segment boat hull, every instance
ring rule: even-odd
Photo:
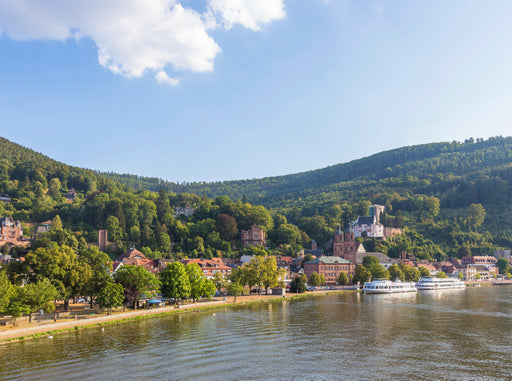
[[[366,294],[387,294],[404,293],[408,293],[417,292],[417,290],[414,283],[408,282],[394,282],[386,280],[379,280],[366,283],[363,287],[363,292]]]
[[[466,288],[466,285],[458,279],[448,279],[444,278],[440,279],[430,278],[423,278],[416,284],[416,288],[420,291],[424,291],[447,290],[461,290]]]

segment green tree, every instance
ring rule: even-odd
[[[277,265],[276,258],[272,256],[267,256],[263,261],[260,268],[261,276],[261,284],[264,288],[267,293],[270,287],[277,287],[280,281],[282,282],[287,270],[278,268]]]
[[[163,253],[167,254],[170,252],[171,248],[171,241],[170,237],[167,233],[163,232],[159,232],[159,233],[156,238],[157,250]]]
[[[389,273],[387,269],[383,266],[379,264],[373,264],[367,268],[370,272],[372,275],[372,279],[388,279],[389,277]]]
[[[119,220],[117,217],[111,215],[109,216],[108,216],[105,222],[105,228],[108,232],[109,241],[110,240],[114,241],[112,242],[117,242],[123,238],[123,231],[120,225]]]
[[[357,265],[354,272],[353,283],[355,284],[359,283],[362,285],[370,280],[372,275],[370,271],[366,269],[367,268],[363,265]]]
[[[63,225],[61,219],[59,215],[56,215],[52,220],[51,228],[54,230],[58,230],[63,229]]]
[[[32,284],[45,278],[48,278],[56,288],[59,294],[58,299],[64,301],[64,308],[66,312],[69,304],[69,299],[75,297],[81,293],[92,275],[92,270],[90,266],[76,255],[73,249],[67,246],[58,246],[54,245],[49,248],[39,248],[27,254],[24,263],[28,278]]]
[[[304,264],[304,263],[314,260],[314,256],[310,254],[306,254],[303,259],[301,263],[301,268],[303,268]]]
[[[366,255],[363,259],[362,265],[368,268],[371,266],[375,265],[379,265],[380,263],[378,258],[374,256],[370,255]]]
[[[395,264],[393,264],[388,268],[390,278],[392,281],[401,280],[405,280],[405,276],[401,269],[399,265]]]
[[[198,253],[202,253],[205,251],[204,244],[204,240],[201,236],[197,236],[193,238],[192,243],[192,249],[196,251]]]
[[[290,285],[290,292],[293,293],[303,293],[306,291],[307,287],[306,288],[306,283],[302,277],[294,277],[291,282]]]
[[[320,285],[321,283],[321,279],[319,274],[316,271],[312,273],[309,278],[309,285],[313,287],[316,287]]]
[[[57,178],[52,178],[50,181],[47,194],[54,200],[58,202],[60,202],[61,198],[61,190],[62,186],[60,180]]]
[[[339,275],[337,281],[339,285],[347,285],[348,283],[348,277],[346,273],[342,271]]]
[[[29,309],[29,323],[32,323],[32,314],[42,309],[52,313],[55,309],[54,300],[58,297],[58,292],[48,278],[44,278],[36,283],[26,284],[21,291],[21,295],[23,302]]]
[[[197,263],[189,262],[185,267],[186,272],[188,276],[190,284],[190,297],[195,301],[199,300],[200,297],[204,295],[205,282],[206,280],[203,271]]]
[[[174,262],[167,265],[166,269],[159,274],[162,283],[161,290],[162,294],[164,297],[173,299],[176,304],[181,299],[186,299],[190,297],[191,291],[191,287],[188,275],[183,264],[180,262]]]
[[[22,287],[18,286],[14,286],[11,292],[11,297],[7,306],[5,310],[6,313],[11,316],[13,328],[14,326],[15,328],[17,319],[25,314],[30,314],[30,307],[24,302],[23,298]]]
[[[208,279],[205,278],[202,290],[202,297],[205,297],[209,299],[215,294],[216,290],[215,284],[214,284],[212,280]]]
[[[83,292],[86,295],[90,297],[91,309],[93,306],[93,300],[99,293],[101,289],[103,289],[106,284],[111,282],[110,272],[112,271],[112,264],[110,258],[106,253],[102,252],[95,246],[92,246],[79,254],[82,261],[89,265],[92,271],[91,276],[84,285]]]
[[[234,296],[234,302],[236,302],[236,297],[242,295],[244,288],[239,282],[229,282],[227,286],[227,293]]]
[[[430,271],[425,267],[424,266],[420,266],[419,269],[420,273],[420,277],[430,277],[431,275]]]
[[[226,280],[224,276],[220,273],[218,272],[216,273],[215,273],[212,280],[216,288],[219,292],[226,287]]]
[[[471,204],[468,210],[468,223],[471,229],[473,229],[477,231],[484,221],[486,215],[486,211],[485,210],[481,204]]]
[[[159,290],[160,283],[156,277],[145,269],[144,267],[131,265],[125,265],[118,269],[114,275],[114,280],[124,287],[124,296],[126,300],[132,308],[135,308],[138,301],[143,293],[152,293]]]
[[[506,273],[509,266],[509,262],[507,259],[503,258],[499,258],[497,261],[496,265],[498,269],[500,274],[504,274]]]
[[[97,298],[98,305],[102,308],[108,308],[108,315],[112,315],[112,308],[116,308],[122,306],[124,301],[124,289],[123,285],[116,283],[110,281],[110,282],[105,283],[98,293]]]
[[[438,278],[447,278],[446,272],[445,274],[443,271],[439,271],[436,276]]]
[[[400,262],[400,267],[404,275],[404,280],[407,281],[411,282],[415,282],[419,281],[421,275],[419,270],[412,266],[401,263]]]
[[[164,189],[160,189],[158,193],[158,197],[155,203],[157,216],[158,216],[159,221],[163,223],[163,219],[166,214],[170,214],[171,213],[171,209],[169,197],[167,193]]]
[[[238,226],[235,218],[229,215],[221,213],[217,216],[215,222],[215,227],[217,231],[220,235],[223,240],[229,240],[235,237],[238,233]]]
[[[5,271],[1,270],[3,271],[0,271],[0,314],[5,314],[8,305],[12,295],[13,291],[13,287],[10,282]]]

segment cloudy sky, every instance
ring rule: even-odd
[[[253,178],[286,174],[325,167],[405,145],[512,134],[512,22],[512,2],[505,0],[485,1],[343,0],[0,0],[0,135],[65,163],[86,168],[162,178],[172,181],[212,181]]]

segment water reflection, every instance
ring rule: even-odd
[[[490,287],[456,292],[420,292],[416,294],[368,295],[352,293],[218,309],[123,324],[57,335],[51,340],[44,338],[18,343],[0,345],[0,379],[161,379],[344,379],[508,379],[512,370],[510,363],[512,352],[509,342],[512,332],[512,287]]]

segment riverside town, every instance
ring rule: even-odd
[[[366,200],[332,205],[321,214],[301,216],[295,209],[286,214],[273,213],[261,206],[253,206],[245,199],[235,202],[224,196],[210,199],[189,194],[138,192],[134,193],[121,187],[109,190],[113,183],[108,179],[78,177],[69,174],[67,179],[48,175],[49,179],[40,174],[32,178],[25,176],[25,182],[14,179],[3,182],[1,230],[0,279],[0,336],[13,337],[16,326],[24,332],[51,330],[59,322],[85,323],[115,313],[140,310],[196,307],[206,303],[242,300],[245,295],[283,297],[287,294],[340,290],[357,290],[373,280],[387,279],[392,282],[417,282],[421,279],[455,279],[469,286],[484,284],[510,284],[511,252],[488,245],[477,231],[487,214],[481,204],[471,204],[460,224],[460,236],[472,236],[454,251],[419,237],[419,226],[432,225],[440,211],[440,200],[431,196],[416,196],[409,200],[395,195],[380,195],[375,199],[385,201],[385,205],[373,204]],[[41,217],[52,217],[40,222],[33,221]],[[62,182],[74,185],[67,189]],[[410,228],[406,221],[415,221]]]

